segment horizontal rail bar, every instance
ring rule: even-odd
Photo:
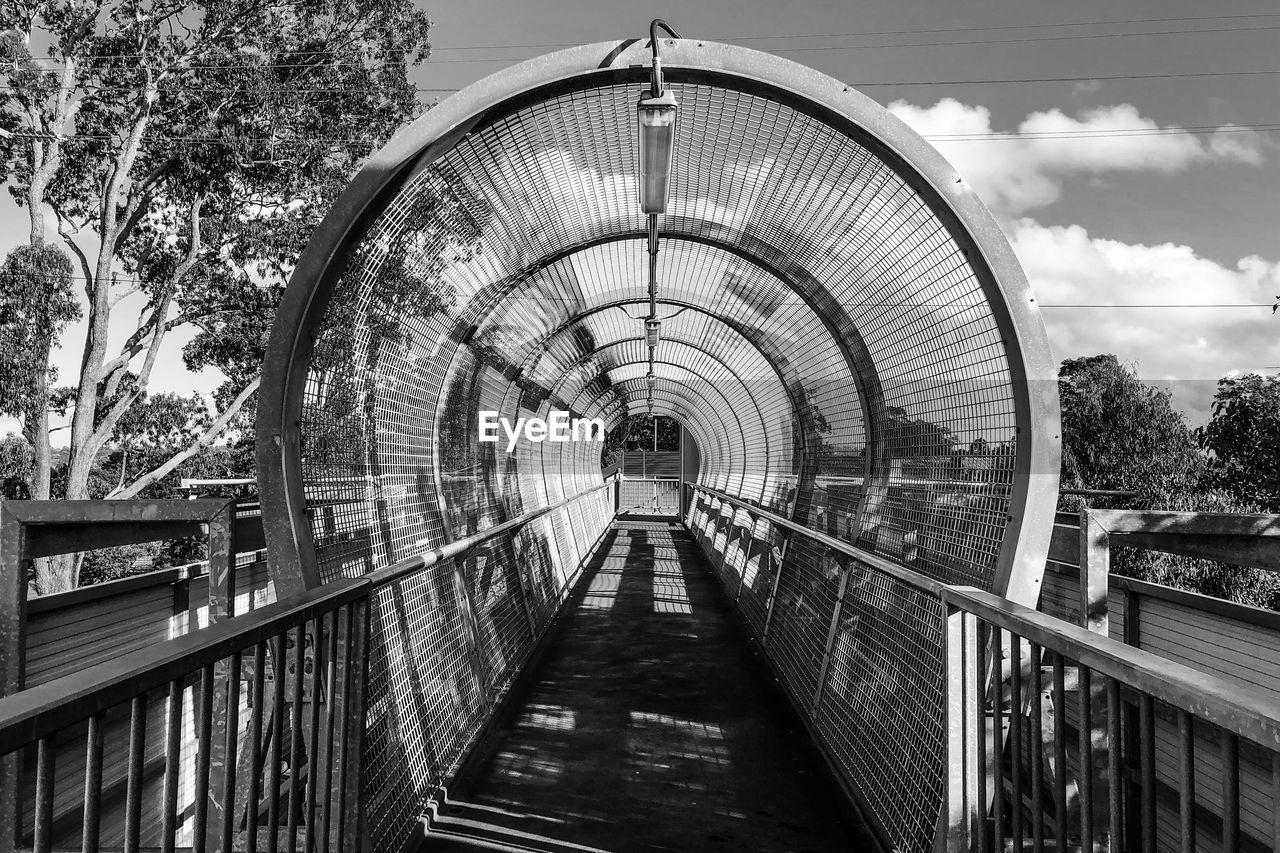
[[[35,741],[139,695],[215,663],[323,613],[369,595],[370,585],[367,577],[333,582],[322,588],[256,609],[251,615],[231,620],[121,656],[0,699],[0,754]]]
[[[1096,520],[1111,534],[1186,534],[1208,536],[1280,537],[1280,515],[1165,511],[1109,510],[1089,510],[1090,517]]]
[[[368,595],[372,588],[460,553],[576,501],[613,486],[611,481],[564,500],[529,512],[487,530],[399,562],[367,576],[337,581],[288,599],[258,608],[250,615],[228,621],[90,667],[0,699],[0,754],[30,743],[148,691],[164,686],[316,617]],[[177,581],[191,575],[182,568],[161,572],[162,582],[151,578],[138,586]],[[227,500],[172,502],[201,505],[198,512],[204,512],[214,505],[225,508]]]
[[[495,526],[439,547],[404,558],[367,576],[373,585],[378,586],[397,580],[406,575],[435,564],[445,559],[459,555],[488,540],[525,525],[551,512],[613,486],[613,482],[605,482],[600,485],[558,502],[526,513]]]
[[[940,593],[943,601],[1061,655],[1107,677],[1273,751],[1280,751],[1280,702],[1272,694],[1254,686],[1212,675],[1111,639],[976,588],[943,586]]]
[[[690,482],[685,483],[692,488],[734,505],[770,522],[774,525],[803,535],[837,552],[848,556],[876,570],[889,575],[916,589],[938,595],[948,587],[942,582],[896,564],[886,559],[823,533],[818,532],[755,505],[713,488]]]

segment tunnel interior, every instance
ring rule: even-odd
[[[658,222],[657,310],[662,332],[648,383],[646,217],[636,203],[636,102],[650,78],[647,42],[621,42],[566,50],[504,71],[437,105],[371,160],[317,231],[290,284],[270,346],[259,418],[261,480],[273,569],[284,590],[380,570],[536,509],[590,493],[520,529],[381,587],[376,597],[366,759],[378,780],[367,811],[374,838],[391,838],[451,770],[614,518],[596,441],[480,442],[477,426],[482,411],[514,421],[563,411],[613,428],[648,410],[677,419],[696,443],[701,461],[686,521],[757,635],[769,627],[785,689],[805,701],[826,683],[833,697],[814,714],[813,728],[892,839],[910,841],[931,833],[941,784],[939,702],[925,687],[941,676],[939,604],[758,521],[717,496],[735,497],[946,583],[968,584],[1033,603],[1043,565],[1057,476],[1056,386],[1039,312],[1007,243],[970,190],[927,144],[852,87],[776,57],[708,42],[670,39],[662,44],[666,82],[679,104],[669,206]]]

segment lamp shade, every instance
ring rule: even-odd
[[[656,319],[647,319],[645,322],[645,333],[646,345],[651,348],[656,348],[660,340],[661,321]]]
[[[666,213],[672,165],[674,139],[678,104],[673,93],[668,90],[661,95],[642,97],[638,103],[638,148],[639,154],[638,171],[638,190],[641,209],[645,214]]]

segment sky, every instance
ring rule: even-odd
[[[421,88],[459,89],[512,63],[565,46],[646,35],[649,18],[662,16],[683,35],[773,52],[815,68],[862,90],[926,136],[939,137],[934,144],[986,202],[1006,232],[1040,301],[1052,348],[1058,360],[1112,352],[1148,381],[1168,388],[1193,425],[1206,421],[1216,380],[1233,371],[1280,371],[1280,314],[1270,312],[1280,290],[1280,10],[1272,0],[1224,0],[1211,6],[1187,0],[1047,2],[1043,0],[986,0],[964,3],[917,0],[713,0],[645,5],[614,0],[456,0],[422,4],[434,22],[431,57],[412,73]],[[209,393],[222,379],[214,370],[192,375],[181,364],[180,349],[191,333],[174,332],[152,380],[152,390]],[[26,213],[5,194],[0,201],[0,254],[26,240]],[[77,376],[84,328],[71,326],[53,360],[64,384]],[[124,302],[113,319],[113,339],[124,340],[141,306]],[[0,419],[0,433],[16,430],[16,422]]]

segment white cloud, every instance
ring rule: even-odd
[[[1176,127],[1161,127],[1129,104],[1092,108],[1072,117],[1055,108],[1027,115],[1013,134],[997,139],[969,140],[944,137],[987,136],[996,133],[987,107],[968,105],[947,97],[930,107],[920,107],[901,100],[891,103],[888,109],[926,137],[943,137],[930,140],[997,214],[1012,216],[1052,204],[1060,197],[1066,180],[1074,176],[1098,177],[1109,173],[1142,171],[1173,174],[1201,162],[1238,162],[1258,166],[1262,161],[1261,136],[1227,127],[1203,139]]]
[[[1048,227],[1025,218],[1012,224],[1010,237],[1040,303],[1047,305],[1086,304],[1198,305],[1260,302],[1259,308],[1211,308],[1195,307],[1128,309],[1084,308],[1047,308],[1042,312],[1057,359],[1113,352],[1124,362],[1137,363],[1141,377],[1172,389],[1177,404],[1197,423],[1207,420],[1208,408],[1217,380],[1232,371],[1246,372],[1280,365],[1280,316],[1273,316],[1268,307],[1280,291],[1280,263],[1253,256],[1242,259],[1232,268],[1199,256],[1188,245],[1140,245],[1093,237],[1081,226]]]

